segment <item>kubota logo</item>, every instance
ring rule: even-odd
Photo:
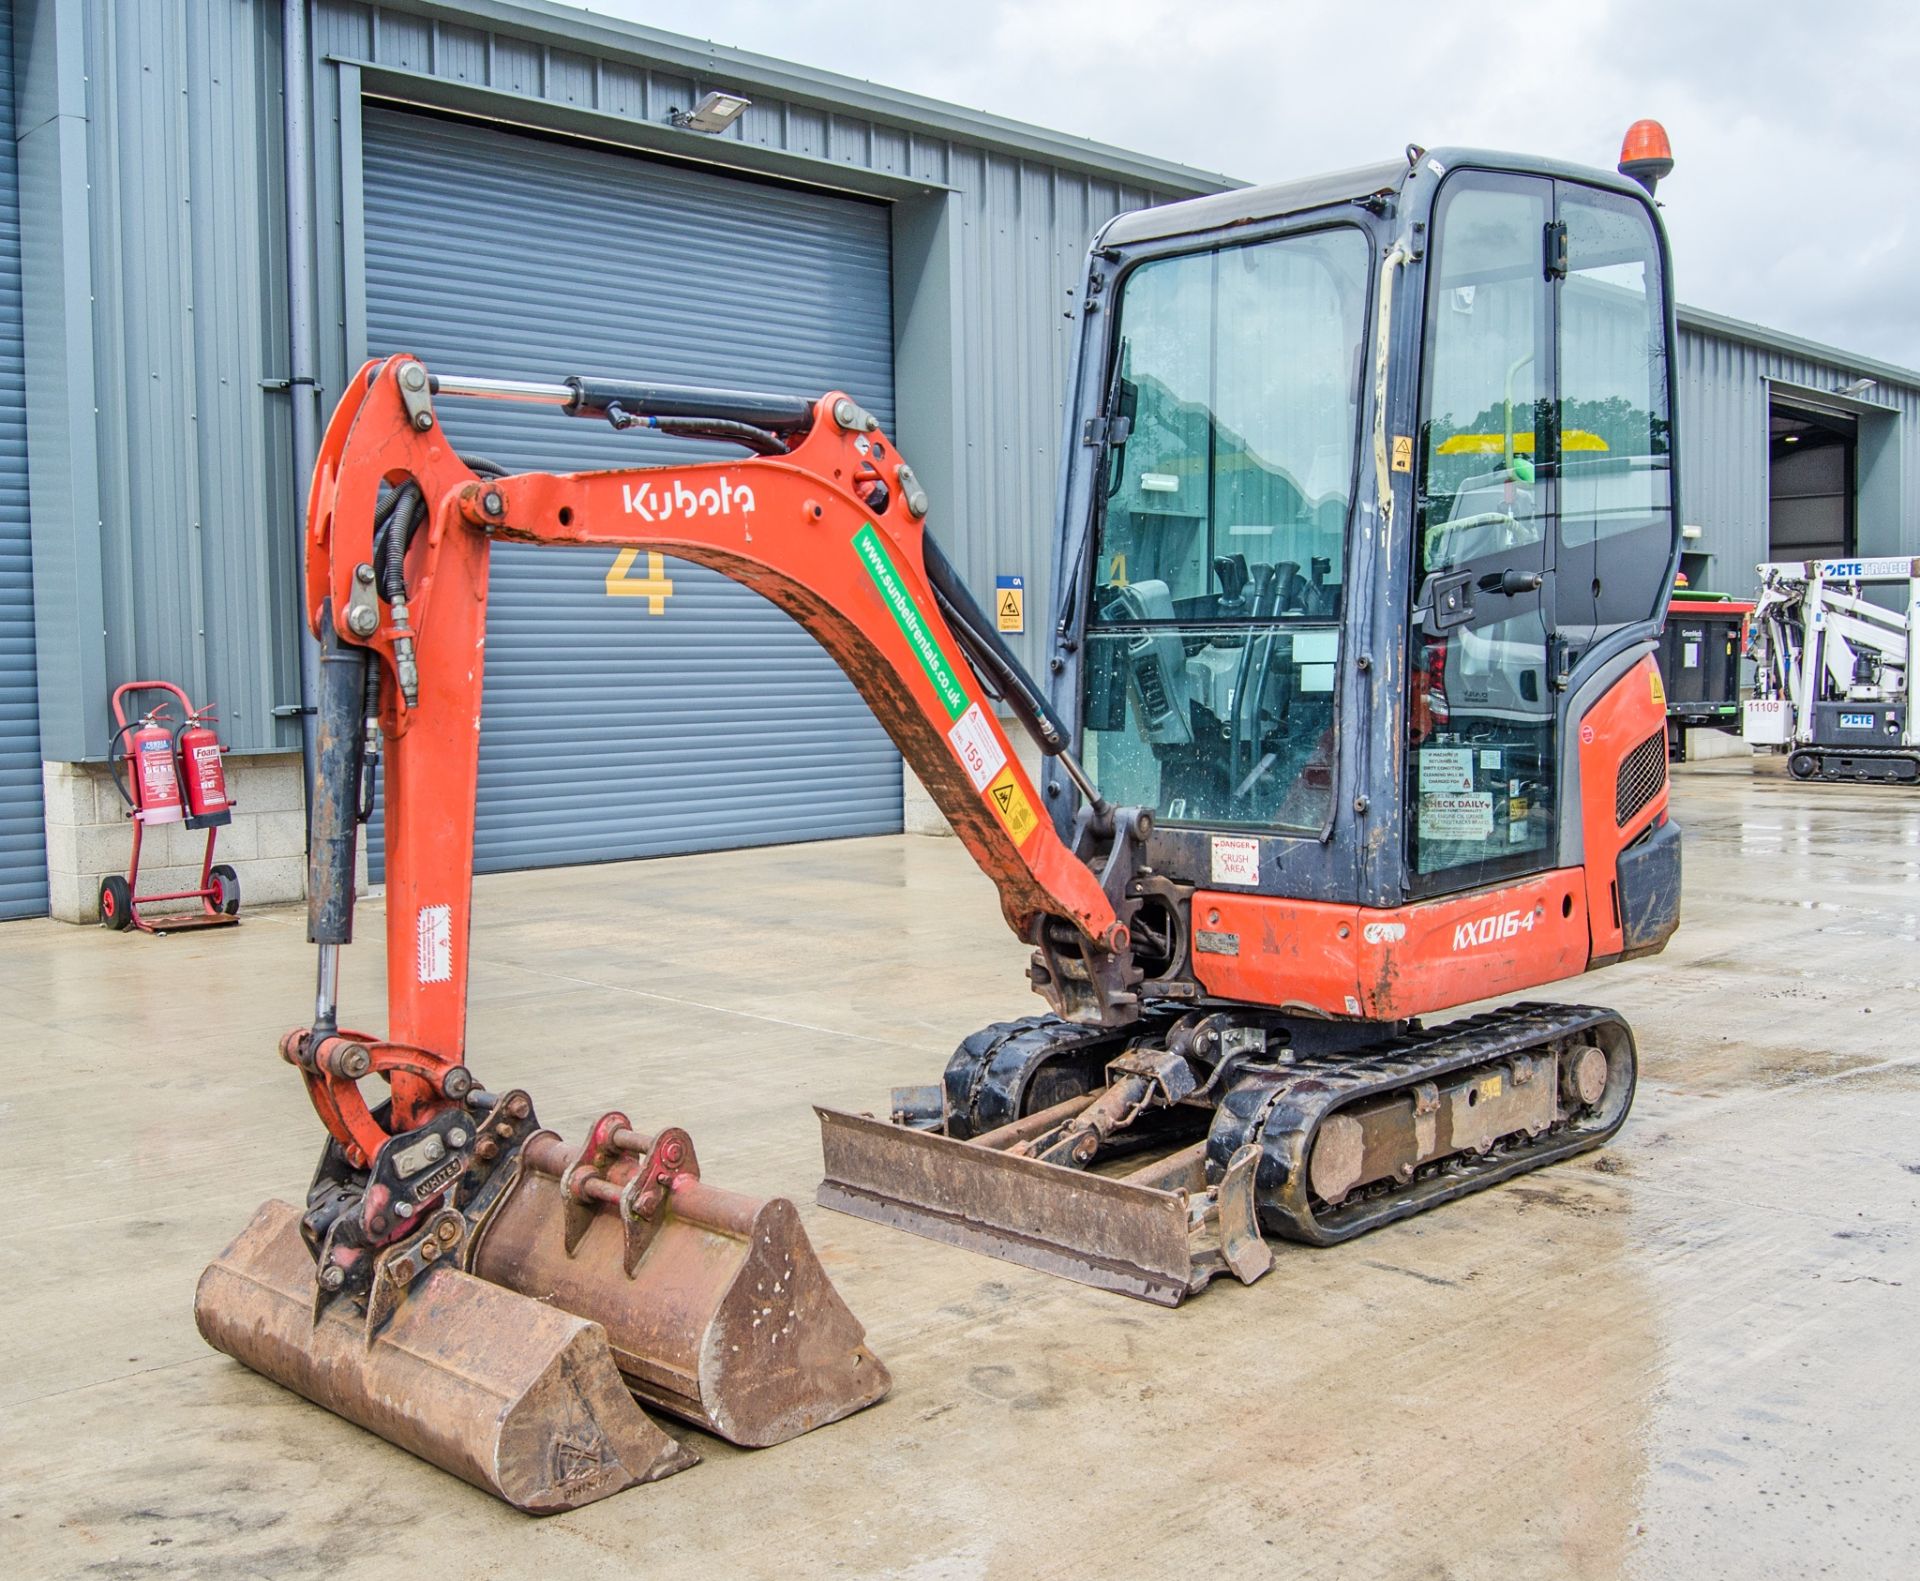
[[[1406,925],[1394,922],[1370,922],[1363,926],[1363,940],[1369,944],[1376,944],[1397,942],[1405,938],[1406,932]]]
[[[1454,930],[1452,947],[1455,952],[1511,938],[1523,932],[1532,932],[1539,917],[1538,909],[1509,911],[1458,924]]]
[[[624,510],[650,523],[663,523],[677,519],[691,519],[697,515],[726,517],[738,513],[743,516],[750,516],[756,508],[753,490],[749,485],[735,485],[722,473],[716,485],[694,490],[680,480],[663,481],[657,490],[652,482],[622,485]]]

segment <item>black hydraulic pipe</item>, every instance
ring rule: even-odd
[[[616,402],[609,405],[606,415],[613,427],[622,431],[635,428],[649,429],[664,434],[725,441],[738,444],[763,455],[783,455],[788,453],[788,444],[772,431],[749,424],[725,419],[670,416],[641,417],[628,412]]]
[[[574,376],[564,381],[574,394],[564,409],[569,416],[604,418],[614,405],[633,418],[668,417],[709,419],[740,423],[778,434],[798,433],[811,426],[814,402],[802,396]]]
[[[330,601],[323,604],[316,711],[316,778],[310,802],[309,939],[319,945],[351,943],[368,667],[371,657],[368,650],[343,643],[333,628]]]
[[[288,303],[288,336],[294,507],[297,519],[303,517],[308,483],[318,449],[315,313],[312,286],[312,211],[309,72],[308,0],[282,0],[282,104]],[[303,624],[298,634],[303,770],[307,807],[312,808],[318,769],[316,723],[313,715],[319,683],[318,648]],[[292,606],[298,608],[305,599],[296,569]],[[304,519],[299,519],[291,541],[298,545],[304,537]]]
[[[974,664],[984,673],[1028,731],[1044,755],[1055,756],[1069,749],[1071,740],[1069,732],[1040,689],[1025,670],[973,596],[931,532],[923,530],[923,553],[930,586]]]

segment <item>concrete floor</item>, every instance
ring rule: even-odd
[[[196,1273],[265,1196],[303,1193],[319,1129],[273,1041],[306,1011],[310,967],[298,911],[258,911],[234,934],[151,940],[33,921],[0,929],[0,1291],[0,1573],[12,1577],[596,1576],[973,1578],[1199,1573],[1333,1577],[1890,1576],[1920,1574],[1911,1492],[1920,1478],[1920,1278],[1914,1218],[1920,1199],[1920,796],[1797,784],[1719,762],[1678,774],[1678,815],[1687,830],[1686,925],[1667,953],[1564,990],[1626,1011],[1644,1051],[1640,1102],[1615,1146],[1329,1253],[1282,1247],[1272,1275],[1166,1312],[817,1210],[814,1100],[872,1108],[894,1082],[932,1079],[959,1034],[1030,1005],[992,893],[953,841],[903,837],[481,879],[470,1062],[493,1084],[524,1083],[569,1136],[605,1106],[692,1129],[709,1179],[798,1199],[820,1253],[897,1380],[882,1406],[787,1446],[752,1454],[694,1435],[704,1466],[572,1515],[532,1522],[206,1350],[189,1316]],[[350,952],[344,1005],[379,1023],[379,966],[373,944]]]

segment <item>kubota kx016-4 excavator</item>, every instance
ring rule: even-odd
[[[926,526],[930,499],[876,422],[846,394],[806,398],[576,376],[552,385],[436,374],[404,354],[365,366],[326,431],[308,506],[306,611],[323,648],[310,910],[321,962],[314,1020],[282,1040],[330,1133],[305,1211],[271,1203],[204,1276],[196,1309],[208,1339],[263,1372],[528,1509],[566,1508],[688,1463],[624,1391],[746,1443],[770,1443],[870,1404],[888,1385],[787,1204],[738,1198],[700,1182],[689,1137],[607,1115],[577,1150],[537,1128],[528,1094],[482,1090],[462,1059],[488,556],[492,541],[655,548],[723,571],[791,613],[842,665],[998,891],[1049,1011],[966,1037],[937,1087],[902,1091],[888,1120],[823,1111],[824,1203],[1170,1305],[1223,1269],[1251,1281],[1270,1265],[1264,1232],[1325,1245],[1599,1143],[1622,1124],[1636,1081],[1632,1035],[1610,1011],[1527,1003],[1433,1027],[1420,1017],[1660,949],[1678,921],[1679,835],[1667,818],[1663,701],[1651,650],[1675,562],[1669,265],[1649,185],[1516,156],[1414,149],[1389,165],[1121,216],[1095,240],[1084,279],[1046,692],[1019,667]],[[455,453],[435,402],[527,401],[573,417],[745,447],[748,458],[574,475],[502,475]],[[343,1028],[334,997],[376,753],[385,758],[388,1014],[384,1037]],[[1046,767],[1036,784],[1010,743],[999,708],[1028,733]],[[372,1109],[358,1087],[371,1074],[391,1087]]]

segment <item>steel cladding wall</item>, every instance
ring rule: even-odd
[[[18,201],[11,5],[0,0],[0,919],[44,912],[48,902],[39,739],[29,521],[21,241]]]
[[[46,40],[45,93],[67,114],[61,155],[47,154],[41,334],[48,370],[69,369],[65,410],[47,414],[72,454],[48,451],[46,507],[34,520],[55,548],[39,581],[42,738],[50,758],[97,758],[105,752],[104,684],[141,672],[164,675],[220,702],[224,733],[238,751],[293,750],[299,729],[272,711],[298,701],[296,488],[291,462],[286,328],[279,7],[261,0],[15,0]],[[905,235],[924,289],[893,305],[903,430],[918,423],[906,387],[938,392],[946,415],[916,450],[951,448],[954,465],[920,464],[923,476],[953,475],[935,505],[935,523],[983,597],[999,571],[1026,575],[1030,607],[1043,605],[1068,301],[1090,233],[1113,212],[1231,184],[1183,167],[533,0],[399,0],[389,5],[313,0],[310,6],[321,418],[367,345],[362,103],[411,103],[461,110],[494,124],[551,131],[888,201],[898,262]],[[746,91],[754,106],[724,135],[707,139],[664,124],[710,85]],[[419,267],[430,271],[445,239],[414,237]]]
[[[74,437],[76,470],[89,474],[87,497],[74,499],[72,532],[92,535],[98,586],[74,588],[74,608],[54,607],[56,642],[70,623],[74,640],[99,644],[94,662],[64,663],[41,622],[43,728],[47,756],[68,761],[105,752],[106,686],[132,678],[167,678],[219,706],[223,735],[241,751],[298,745],[297,723],[273,718],[273,707],[299,703],[294,594],[299,541],[290,461],[287,375],[276,7],[232,0],[137,5],[16,0],[45,32],[65,23],[83,32],[85,184],[88,256],[63,259],[70,286],[88,285],[93,432]],[[30,324],[50,340],[63,326]]]
[[[897,371],[905,422],[916,381],[944,381],[953,387],[953,432],[929,436],[904,427],[898,436],[923,477],[941,474],[924,456],[928,444],[952,443],[960,454],[954,477],[935,499],[931,522],[984,602],[998,573],[1025,575],[1029,608],[1046,608],[1061,406],[1072,325],[1066,319],[1091,234],[1112,214],[1232,184],[1174,166],[1131,160],[1166,173],[1161,185],[1097,168],[1102,159],[1128,163],[1130,156],[1059,137],[1059,159],[968,140],[935,124],[951,107],[901,97],[891,112],[865,109],[852,96],[869,87],[763,61],[743,77],[711,45],[610,26],[591,15],[570,17],[571,46],[527,35],[528,8],[484,1],[467,7],[469,22],[335,0],[315,0],[316,122],[331,113],[351,121],[335,62],[359,62],[366,94],[490,113],[514,122],[611,139],[642,137],[676,155],[901,200],[950,193],[950,295],[940,308],[955,366],[929,366],[903,338]],[[718,138],[660,132],[671,108],[690,105],[710,86],[750,93],[754,104]],[[321,137],[321,235],[338,230],[357,246],[352,171],[330,166],[338,145]],[[345,323],[348,356],[366,312],[344,274],[326,281],[320,318]],[[1018,645],[1029,663],[1042,661],[1032,619]],[[1031,133],[977,116],[985,132]],[[345,374],[345,357],[327,370],[330,388]],[[342,210],[327,212],[328,193],[344,193]],[[779,74],[780,90],[752,79]]]
[[[784,391],[853,390],[886,426],[894,417],[889,228],[884,206],[645,160],[613,150],[407,113],[372,111],[364,124],[368,336],[374,355],[411,350],[433,367],[511,378],[637,373],[665,381]],[[899,830],[901,763],[890,742],[834,661],[786,614],[716,571],[659,556],[672,592],[657,599],[612,593],[649,576],[645,557],[619,579],[615,552],[497,544],[492,552],[475,860],[482,871]],[[623,433],[544,409],[443,399],[438,411],[454,444],[513,470],[568,471],[747,455],[741,448]],[[418,266],[419,235],[460,238],[431,268]]]
[[[1859,545],[1861,554],[1920,554],[1920,387],[1913,374],[1809,346],[1799,348],[1770,332],[1683,307],[1677,370],[1682,520],[1702,527],[1702,538],[1688,547],[1712,554],[1711,581],[1715,590],[1741,594],[1758,586],[1752,569],[1768,557],[1769,405],[1777,382],[1785,399],[1796,389],[1832,393],[1862,375],[1878,378],[1879,383],[1857,402],[1837,401],[1836,408],[1856,413],[1863,451],[1878,441],[1897,448],[1881,460],[1883,496],[1860,500]]]

